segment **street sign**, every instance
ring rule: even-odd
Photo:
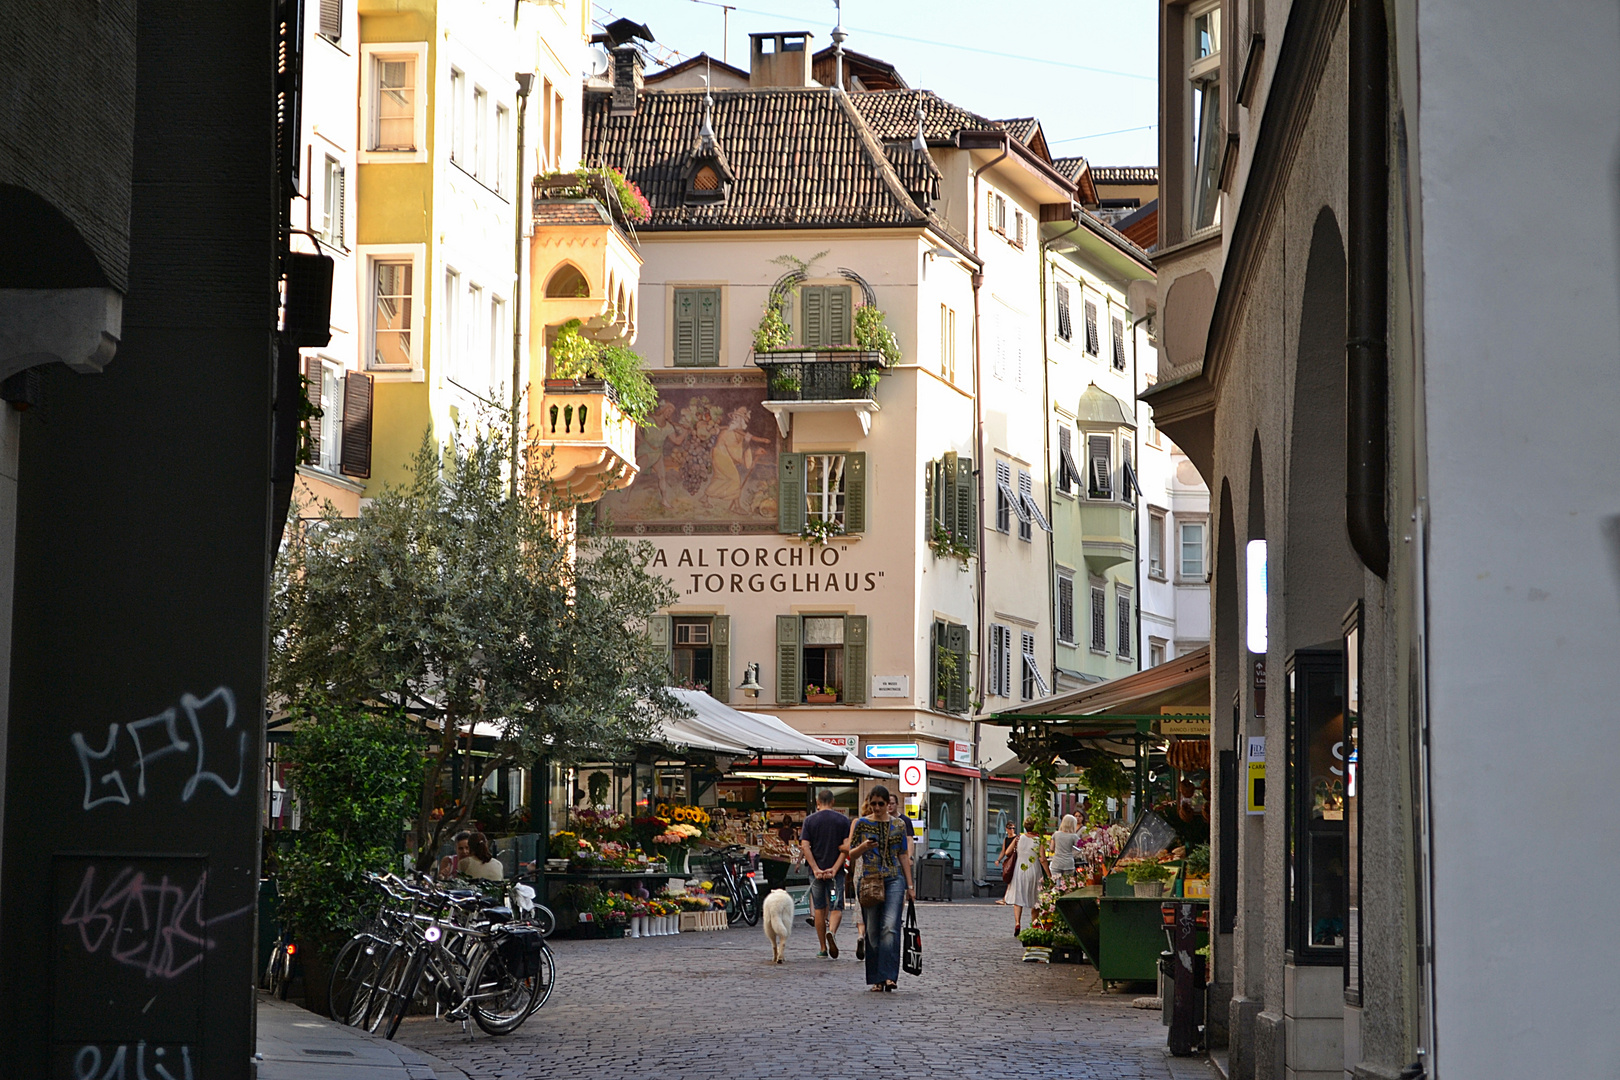
[[[881,698],[908,698],[910,694],[909,685],[910,677],[901,675],[893,676],[873,675],[871,696]]]
[[[968,741],[952,740],[951,745],[951,760],[953,764],[968,765],[972,764],[971,745]]]
[[[865,757],[869,759],[902,759],[915,758],[919,756],[918,743],[877,744],[867,743]]]
[[[821,740],[842,748],[847,754],[858,754],[858,736],[828,735],[817,735]]]
[[[899,788],[901,792],[923,792],[927,790],[927,766],[925,761],[920,760],[907,760],[899,762]]]
[[[1248,740],[1246,797],[1246,810],[1249,815],[1257,815],[1264,814],[1266,809],[1265,781],[1266,777],[1265,749],[1265,736],[1251,736]]]

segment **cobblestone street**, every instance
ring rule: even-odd
[[[1011,932],[1012,911],[984,902],[917,905],[925,952],[922,978],[902,974],[899,993],[878,996],[865,991],[863,963],[855,960],[852,925],[840,933],[841,960],[817,960],[815,931],[798,919],[783,966],[770,964],[770,946],[758,927],[651,939],[555,942],[559,982],[550,1003],[513,1035],[495,1039],[430,1017],[409,1018],[398,1039],[463,1070],[474,1079],[577,1076],[608,1080],[648,1077],[805,1078],[864,1075],[946,1078],[1065,1077],[1086,1080],[1185,1080],[1212,1075],[1199,1060],[1168,1058],[1158,1012],[1130,1007],[1146,987],[1104,993],[1091,966],[1024,964]]]

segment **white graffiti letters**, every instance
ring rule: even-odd
[[[118,1045],[107,1059],[106,1070],[102,1070],[104,1057],[101,1046],[83,1045],[73,1057],[73,1080],[193,1080],[193,1076],[189,1046],[171,1047],[149,1047],[144,1040],[132,1045]],[[132,1050],[135,1061],[134,1072],[130,1072],[127,1060]],[[169,1071],[171,1065],[178,1067],[178,1073]],[[146,1071],[149,1063],[152,1071]]]
[[[104,747],[95,751],[80,731],[70,737],[84,776],[83,810],[88,811],[109,803],[128,805],[133,801],[124,771],[131,768],[135,777],[134,798],[145,799],[148,789],[148,766],[172,755],[185,755],[194,750],[192,770],[180,789],[180,802],[189,802],[205,782],[232,798],[240,792],[245,774],[248,746],[248,731],[236,728],[237,708],[233,691],[222,685],[204,697],[182,694],[179,710],[172,706],[159,714],[123,725],[109,723]],[[183,710],[190,731],[182,735],[180,714]],[[234,750],[234,779],[226,781],[232,770],[230,760]],[[120,740],[121,732],[127,732],[128,740]],[[122,750],[126,741],[131,753]]]

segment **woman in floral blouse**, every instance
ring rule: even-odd
[[[865,814],[852,824],[848,842],[850,859],[863,858],[862,881],[877,875],[883,882],[883,903],[864,910],[864,928],[866,975],[870,991],[876,992],[896,990],[900,964],[902,902],[914,899],[910,838],[904,825],[890,815],[888,807],[889,791],[879,784],[868,795]]]

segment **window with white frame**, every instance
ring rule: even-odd
[[[1012,693],[1011,674],[1011,628],[1004,625],[992,623],[989,628],[990,634],[988,673],[988,692],[991,696],[1010,697]]]
[[[1132,642],[1134,637],[1133,602],[1131,590],[1123,586],[1116,586],[1116,611],[1117,615],[1116,634],[1116,655],[1121,659],[1130,659],[1133,654]]]
[[[451,163],[464,164],[466,132],[465,74],[459,70],[452,67],[449,82],[449,143],[448,152]]]
[[[1009,238],[1016,247],[1020,249],[1025,247],[1027,232],[1027,217],[1022,211],[1014,209],[1014,229],[1012,234]]]
[[[410,257],[378,255],[370,260],[370,278],[372,302],[370,368],[384,370],[408,370],[413,367],[416,351],[414,333],[417,315],[413,292],[417,265]]]
[[[466,335],[466,346],[459,369],[461,382],[469,390],[482,389],[476,385],[475,374],[487,355],[487,344],[484,340],[487,324],[484,309],[484,290],[480,285],[469,283],[467,294],[467,303],[463,319]]]
[[[336,473],[339,469],[343,428],[343,409],[344,370],[340,364],[320,357],[307,357],[304,363],[307,397],[322,412],[309,426],[308,455],[303,462],[329,473]]]
[[[345,248],[345,230],[346,178],[343,164],[334,158],[325,157],[324,162],[321,219],[321,237],[329,244],[340,249]]]
[[[995,232],[1005,237],[1007,232],[1007,202],[1003,196],[992,191],[988,195],[988,217],[989,227]]]
[[[510,373],[510,351],[507,333],[506,303],[502,297],[491,296],[489,330],[489,371],[488,384],[492,389],[508,384]]]
[[[1114,495],[1112,455],[1113,437],[1105,433],[1087,433],[1087,494],[1090,499],[1112,499]]]
[[[1148,524],[1148,573],[1150,577],[1159,580],[1164,580],[1166,576],[1164,557],[1166,517],[1163,510],[1150,509]]]
[[[845,454],[805,454],[806,515],[808,520],[843,524],[845,513]]]
[[[1205,525],[1202,521],[1178,522],[1180,555],[1180,579],[1188,581],[1203,581],[1205,576]]]
[[[1085,353],[1094,356],[1100,356],[1100,347],[1097,305],[1093,302],[1087,300],[1084,304],[1085,328]]]
[[[998,460],[996,466],[997,499],[996,512],[996,527],[999,532],[1007,533],[1011,531],[1011,520],[1018,500],[1011,485],[1011,466],[1006,461]],[[1022,517],[1021,507],[1019,512]]]
[[[461,316],[462,296],[462,282],[460,273],[451,267],[445,269],[442,304],[442,346],[434,360],[443,376],[436,371],[435,380],[446,376],[459,382],[462,376],[462,359],[466,346],[464,339],[465,330]]]
[[[1218,182],[1221,155],[1224,149],[1222,134],[1220,71],[1222,39],[1220,0],[1191,7],[1188,13],[1189,45],[1188,88],[1191,177],[1190,226],[1195,231],[1218,224],[1219,199]]]
[[[361,45],[361,65],[363,88],[361,162],[416,162],[424,160],[426,138],[425,87],[427,44],[419,42]]]
[[[1072,574],[1059,571],[1057,578],[1057,629],[1059,642],[1073,645],[1075,628],[1074,591],[1074,582]]]
[[[1090,651],[1098,653],[1106,653],[1106,629],[1107,625],[1106,592],[1102,585],[1093,583],[1090,589]]]
[[[1035,653],[1036,643],[1035,635],[1027,631],[1021,631],[1021,699],[1026,701],[1048,696],[1049,690]]]
[[[954,383],[956,376],[956,342],[955,311],[943,302],[940,306],[940,373],[945,379]]]
[[[489,113],[488,92],[481,87],[474,86],[472,98],[472,118],[469,126],[472,140],[470,159],[473,174],[481,181],[492,186],[492,172],[494,167],[488,135]]]
[[[495,175],[492,179],[491,185],[498,193],[507,194],[511,184],[510,175],[511,171],[509,149],[512,144],[510,109],[499,103],[496,107],[496,123],[495,128],[496,144],[493,155]]]
[[[1160,666],[1166,661],[1168,641],[1150,636],[1148,648],[1148,668]]]
[[[1084,475],[1078,467],[1073,452],[1073,433],[1066,424],[1059,423],[1057,430],[1059,454],[1057,490],[1065,494],[1072,494]]]
[[[1072,341],[1073,333],[1069,286],[1062,283],[1056,283],[1057,337],[1064,342]]]
[[[1112,365],[1115,369],[1123,371],[1127,366],[1125,345],[1124,322],[1121,317],[1111,317],[1111,335]]]

